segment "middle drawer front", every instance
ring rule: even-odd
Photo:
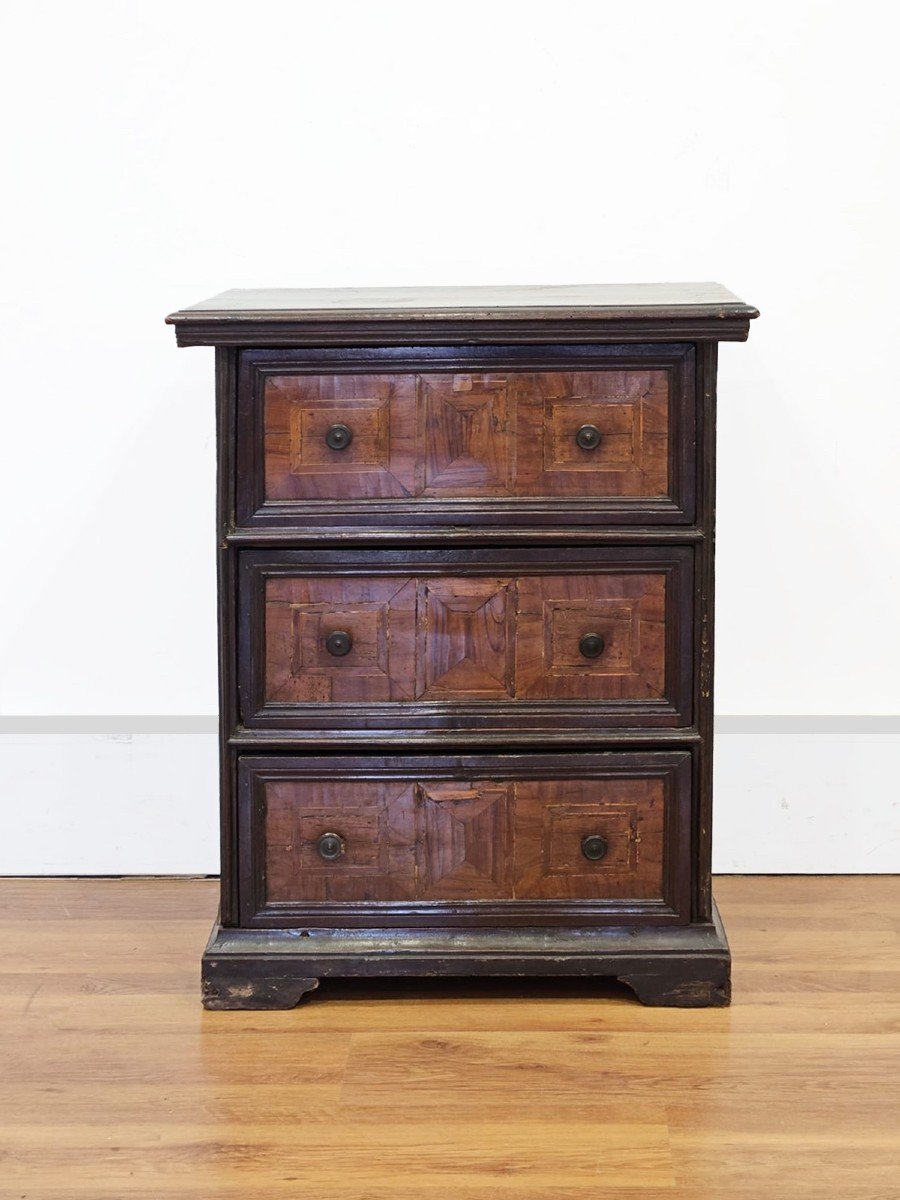
[[[318,728],[534,728],[620,726],[685,726],[691,723],[692,553],[690,547],[571,549],[523,555],[523,551],[248,551],[242,554],[240,588],[240,680],[242,720],[247,727]]]
[[[316,758],[296,755],[242,756],[238,770],[242,923],[284,926],[535,924],[625,921],[684,922],[690,914],[691,753],[679,750],[568,755],[433,756]]]

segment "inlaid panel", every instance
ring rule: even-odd
[[[559,496],[663,497],[668,493],[669,389],[668,373],[661,370],[606,371],[566,373],[546,372],[514,376],[514,391],[517,409],[518,489],[520,494]],[[593,430],[586,445],[579,444],[579,430]]]
[[[266,582],[266,697],[271,702],[413,700],[598,700],[661,699],[666,693],[666,575],[659,572],[531,576],[508,579],[490,577],[410,578],[371,577],[349,578],[279,576]],[[593,657],[582,652],[583,638],[601,638],[602,649]],[[332,635],[345,636],[350,648],[336,655],[330,648]]]
[[[515,653],[516,589],[514,580],[476,578],[425,579],[418,584],[418,636],[416,645],[417,677],[416,696],[423,699],[471,699],[512,698],[515,694]]]
[[[518,897],[552,899],[598,897],[648,899],[662,896],[665,783],[663,777],[590,780],[532,781],[517,783],[514,820],[515,838],[515,893]],[[606,847],[602,857],[594,862],[584,854],[583,843],[587,837],[601,838]]]
[[[512,840],[509,827],[511,815],[513,785],[482,781],[451,783],[435,781],[417,785],[419,893],[423,899],[512,897],[511,858]]]
[[[474,374],[270,376],[265,382],[264,403],[266,498],[273,499],[429,496],[554,496],[663,497],[668,491],[669,376],[667,371],[607,371]],[[326,442],[328,431],[338,424],[351,432],[349,444],[336,450]],[[580,446],[577,433],[586,426],[596,430],[596,445]]]
[[[395,781],[379,782],[356,780],[351,787],[341,780],[308,780],[299,785],[294,781],[275,779],[257,781],[258,803],[263,813],[265,856],[265,892],[268,903],[287,903],[301,899],[308,901],[393,900],[411,898],[416,890],[414,847],[414,786]],[[337,860],[324,859],[318,848],[319,839],[328,834],[337,834],[343,846]]]
[[[666,577],[661,573],[612,573],[603,575],[526,577],[519,580],[516,667],[517,696],[531,699],[656,699],[665,695],[666,641]],[[603,647],[596,657],[586,656],[581,649],[582,638],[599,637]]]
[[[531,555],[525,559],[510,550],[474,551],[326,552],[324,563],[313,551],[250,551],[245,553],[241,587],[241,705],[245,724],[317,721],[317,727],[451,727],[522,722],[552,726],[576,720],[591,728],[616,723],[672,725],[689,723],[692,626],[691,549],[648,547],[637,552],[613,548],[561,551],[565,558]]]
[[[247,864],[255,891],[245,916],[271,909],[281,916],[306,911],[311,924],[352,922],[352,914],[340,905],[367,900],[388,902],[380,916],[369,914],[370,923],[392,923],[390,902],[403,905],[396,920],[428,919],[448,904],[463,925],[492,912],[494,919],[527,922],[553,916],[557,902],[630,907],[631,911],[679,912],[684,897],[686,854],[690,820],[690,755],[684,751],[633,753],[617,751],[604,754],[476,756],[472,759],[421,757],[387,759],[325,758],[279,755],[264,759],[243,756],[240,766],[246,849],[260,867]]]
[[[416,493],[416,380],[411,375],[285,375],[267,377],[264,390],[265,492],[267,500],[330,499],[352,496],[371,498],[404,497]],[[330,430],[349,430],[349,443],[345,434],[329,438]]]
[[[242,361],[237,505],[240,521],[263,519],[289,526],[304,513],[317,522],[330,514],[317,510],[316,501],[344,501],[348,511],[331,506],[330,519],[342,523],[353,515],[397,513],[400,519],[431,524],[442,520],[437,500],[456,501],[453,523],[496,523],[505,513],[517,519],[546,501],[569,502],[582,523],[590,513],[578,506],[587,501],[612,522],[637,519],[642,500],[647,520],[673,520],[689,514],[692,503],[693,413],[691,348],[669,346],[614,353],[599,349],[581,356],[597,360],[590,369],[530,369],[522,368],[417,370],[409,363],[395,373],[352,370],[347,362],[340,373],[311,370],[328,352],[247,352]],[[390,365],[386,351],[368,351],[363,361]],[[477,354],[485,367],[502,351],[486,347]],[[461,502],[480,498],[493,503],[481,510]],[[525,352],[509,347],[501,355],[514,360]],[[471,355],[459,348],[446,354],[462,361]],[[311,364],[300,372],[290,370],[292,360]]]
[[[509,398],[510,375],[490,375],[450,374],[418,376],[419,401],[424,422],[422,449],[424,464],[424,494],[445,496],[508,495],[514,489],[515,459]]]
[[[280,703],[373,701],[413,699],[415,694],[415,631],[416,585],[413,579],[386,577],[333,578],[282,576],[267,580],[265,602],[265,680],[267,700]],[[333,635],[346,635],[351,645],[344,653],[332,653]]]

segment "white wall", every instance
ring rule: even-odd
[[[4,286],[0,289],[4,415],[0,465],[4,527],[0,714],[211,714],[215,707],[212,352],[176,350],[164,313],[227,287],[717,279],[763,310],[746,346],[724,345],[721,356],[718,657],[718,711],[727,714],[876,714],[897,712],[900,653],[897,590],[900,425],[893,307],[898,243],[897,74],[883,6],[802,0],[731,7],[715,0],[627,5],[568,0],[459,0],[454,5],[346,0],[341,4],[86,0],[78,6],[35,0],[7,16],[0,97],[11,128],[3,154],[7,183],[0,193]]]

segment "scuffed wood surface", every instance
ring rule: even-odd
[[[311,344],[448,344],[477,337],[488,340],[569,341],[637,340],[642,341],[743,340],[758,311],[717,283],[655,284],[359,289],[233,289],[171,314],[165,320],[175,326],[179,346],[204,344],[260,346]]]
[[[7,880],[0,883],[0,1042],[0,1165],[4,1195],[40,1200],[293,1200],[301,1194],[329,1200],[396,1200],[451,1196],[469,1200],[604,1200],[760,1200],[893,1200],[898,1194],[900,1079],[900,878],[720,878],[715,885],[734,951],[734,1000],[731,1009],[642,1008],[623,987],[596,981],[326,983],[289,1012],[205,1013],[198,1004],[197,956],[216,908],[214,881]]]
[[[431,320],[461,315],[486,320],[520,315],[538,319],[542,317],[595,316],[613,319],[631,316],[675,316],[684,311],[711,317],[743,316],[754,319],[759,312],[716,282],[690,282],[686,283],[649,283],[558,285],[534,285],[310,289],[270,288],[228,290],[167,316],[167,323],[174,324],[199,317],[237,319],[255,316],[288,320],[325,318],[351,319],[365,316],[384,321],[401,318]]]

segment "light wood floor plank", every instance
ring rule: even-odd
[[[716,890],[734,953],[734,1004],[729,1010],[644,1009],[616,983],[478,981],[327,985],[292,1013],[206,1013],[198,1005],[198,960],[215,908],[215,883],[202,880],[0,880],[0,1196],[33,1200],[297,1200],[377,1200],[522,1198],[526,1200],[762,1200],[900,1200],[900,878],[823,878],[720,878]]]

